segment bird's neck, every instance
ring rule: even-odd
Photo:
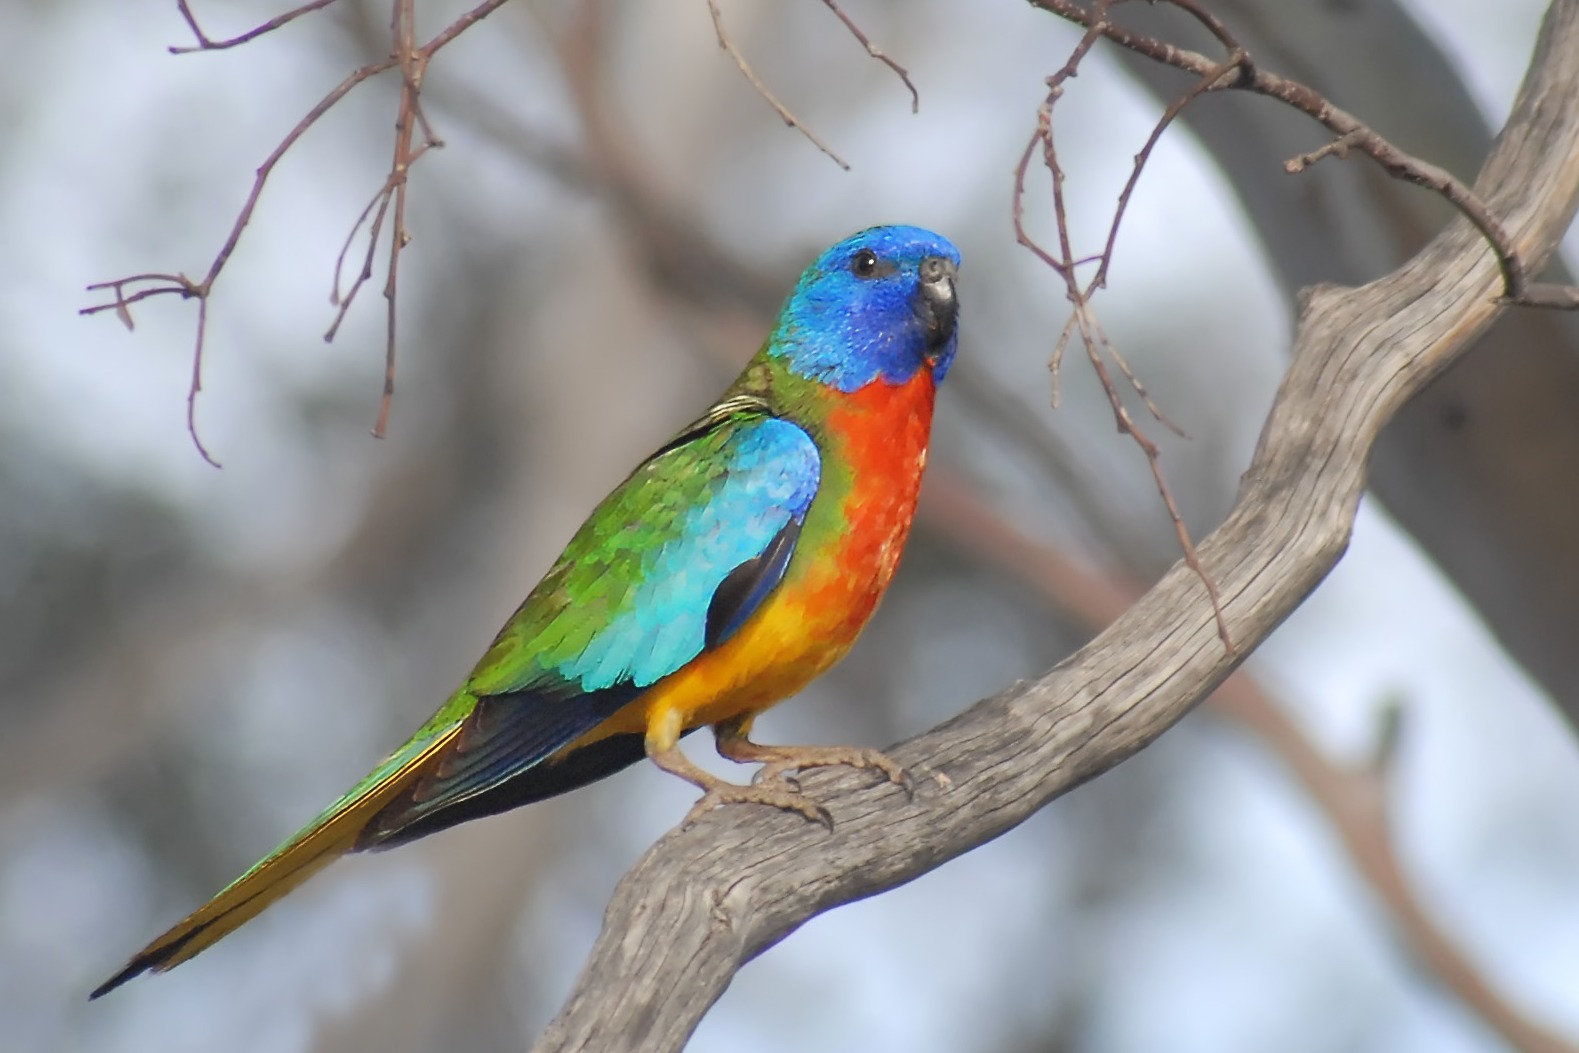
[[[775,415],[800,424],[824,447],[840,447],[850,436],[871,434],[897,436],[902,424],[921,423],[922,445],[930,427],[936,380],[932,369],[917,369],[897,381],[878,375],[851,391],[842,390],[798,372],[790,361],[763,348],[725,395],[748,394],[763,400]]]

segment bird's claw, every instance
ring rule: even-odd
[[[878,770],[892,783],[902,788],[908,797],[914,797],[914,782],[904,767],[878,750],[861,747],[795,747],[787,750],[775,759],[764,764],[753,779],[753,784],[758,785],[773,782],[787,783],[799,791],[799,783],[793,773],[819,767],[842,766]]]
[[[773,786],[754,784],[748,785],[720,783],[709,788],[690,810],[682,824],[682,828],[690,826],[703,815],[720,805],[735,803],[757,803],[798,814],[810,821],[819,823],[832,833],[833,827],[832,815],[822,805],[801,795],[797,784],[792,788],[781,785]]]

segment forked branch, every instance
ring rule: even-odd
[[[1074,253],[1065,194],[1065,174],[1058,157],[1053,124],[1054,108],[1063,94],[1065,82],[1072,78],[1103,33],[1111,0],[1097,0],[1091,26],[1074,47],[1065,65],[1047,79],[1048,94],[1037,111],[1036,125],[1015,169],[1012,202],[1012,219],[1018,242],[1047,264],[1061,279],[1073,312],[1058,338],[1050,360],[1056,404],[1059,367],[1070,337],[1077,332],[1104,390],[1120,432],[1129,435],[1144,454],[1187,565],[1198,575],[1212,606],[1220,639],[1231,654],[1236,648],[1223,613],[1217,584],[1201,565],[1193,541],[1161,469],[1159,448],[1133,419],[1104,361],[1110,358],[1156,420],[1178,433],[1184,434],[1164,416],[1107,335],[1090,304],[1093,295],[1105,282],[1123,215],[1146,162],[1163,132],[1192,99],[1233,77],[1244,53],[1215,19],[1204,16],[1209,28],[1230,47],[1230,59],[1209,71],[1167,108],[1136,157],[1132,173],[1120,194],[1103,251],[1097,258],[1079,258]],[[1056,256],[1029,233],[1025,223],[1026,182],[1030,164],[1038,153],[1050,176],[1052,201],[1058,244]],[[1080,265],[1097,261],[1095,276],[1083,285],[1078,274]]]
[[[263,190],[278,165],[301,137],[356,87],[393,68],[402,73],[393,161],[379,193],[355,225],[337,266],[332,297],[338,312],[325,337],[332,340],[358,288],[369,276],[386,212],[394,209],[385,292],[387,306],[385,379],[374,434],[383,435],[393,396],[396,337],[396,297],[400,254],[411,238],[405,224],[406,187],[411,165],[429,149],[441,145],[422,113],[419,94],[428,65],[436,53],[470,27],[503,5],[507,0],[485,0],[458,17],[421,47],[414,42],[414,0],[394,0],[391,22],[391,54],[352,72],[308,111],[263,160],[227,236],[200,280],[181,273],[143,273],[89,285],[89,291],[109,292],[109,299],[81,310],[85,316],[111,310],[130,329],[133,324],[132,305],[155,296],[172,296],[199,301],[187,406],[187,428],[198,451],[211,465],[220,466],[201,439],[196,423],[196,401],[202,385],[209,303],[216,280],[226,267],[251,220]],[[174,54],[223,49],[254,41],[305,15],[329,7],[335,0],[316,0],[298,6],[238,36],[216,41],[204,32],[186,0],[177,0],[180,12],[199,43],[193,47],[171,47]],[[340,267],[349,246],[370,212],[374,214],[363,272],[343,298],[339,292]],[[423,142],[415,143],[413,129],[422,128]]]
[[[1131,417],[1102,360],[1111,357],[1155,418],[1170,427],[1104,333],[1090,303],[1096,291],[1105,287],[1123,217],[1141,175],[1161,135],[1189,105],[1206,94],[1231,89],[1250,91],[1277,99],[1325,125],[1336,137],[1323,147],[1285,162],[1286,171],[1296,174],[1327,156],[1345,157],[1352,148],[1372,157],[1390,176],[1431,189],[1449,201],[1482,234],[1495,256],[1502,275],[1502,299],[1520,306],[1579,309],[1579,288],[1533,283],[1502,222],[1472,190],[1446,170],[1409,155],[1313,89],[1262,69],[1225,23],[1196,0],[1151,0],[1173,6],[1200,23],[1225,50],[1220,61],[1115,24],[1110,12],[1129,0],[1030,0],[1036,5],[1086,28],[1063,67],[1047,78],[1048,94],[1038,110],[1036,124],[1015,171],[1012,216],[1018,241],[1059,275],[1072,306],[1072,317],[1055,343],[1050,361],[1056,403],[1059,366],[1069,339],[1077,332],[1110,401],[1119,430],[1131,436],[1146,456],[1159,493],[1173,523],[1187,564],[1197,571],[1211,599],[1225,646],[1234,646],[1222,619],[1218,587],[1201,569],[1195,549],[1162,474],[1157,447]],[[1065,87],[1100,39],[1107,39],[1146,57],[1194,75],[1196,79],[1167,106],[1135,158],[1131,174],[1120,192],[1104,247],[1096,257],[1077,257],[1072,249],[1064,191],[1064,173],[1058,161],[1052,116]],[[1052,204],[1058,239],[1056,254],[1043,246],[1026,230],[1024,201],[1028,168],[1038,153],[1051,178]],[[1084,283],[1077,277],[1080,265],[1096,262],[1094,275]]]
[[[311,0],[266,21],[250,30],[231,38],[216,40],[208,36],[201,27],[187,0],[177,0],[178,9],[197,41],[195,46],[169,46],[170,54],[182,54],[210,50],[223,50],[243,44],[272,32],[302,16],[327,8],[339,0]]]
[[[1483,235],[1497,259],[1503,278],[1503,298],[1514,305],[1568,309],[1579,308],[1579,289],[1534,283],[1504,224],[1471,188],[1442,168],[1408,154],[1311,87],[1260,68],[1219,19],[1195,0],[1146,0],[1175,7],[1201,22],[1223,46],[1228,57],[1221,63],[1195,51],[1123,27],[1110,20],[1108,10],[1132,0],[1097,0],[1089,6],[1077,0],[1028,0],[1033,6],[1049,11],[1143,57],[1210,81],[1205,89],[1192,89],[1193,94],[1231,89],[1246,91],[1277,99],[1325,126],[1336,137],[1327,146],[1285,162],[1285,169],[1293,175],[1330,154],[1343,158],[1352,148],[1373,159],[1392,177],[1432,190],[1446,199]]]
[[[706,0],[718,44],[729,56],[757,93],[770,105],[785,124],[797,131],[843,169],[848,170],[852,167],[777,97],[756,72],[737,46],[727,29],[717,0]],[[919,94],[907,70],[871,42],[869,37],[835,0],[822,0],[839,19],[848,31],[872,58],[886,65],[901,81],[912,97],[912,113],[919,112]]]

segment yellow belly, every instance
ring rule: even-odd
[[[588,740],[618,733],[646,733],[648,728],[671,722],[684,729],[713,724],[739,716],[757,713],[792,695],[829,668],[847,652],[854,638],[836,619],[813,617],[794,596],[781,594],[773,598],[724,645],[701,656],[642,695],[591,735]]]

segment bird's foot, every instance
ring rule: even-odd
[[[833,822],[830,813],[818,803],[801,795],[798,788],[790,785],[741,785],[717,779],[707,786],[706,791],[689,812],[682,826],[688,826],[719,805],[735,803],[756,803],[799,814],[810,821],[819,823],[832,832]]]
[[[880,771],[889,781],[905,790],[906,794],[913,796],[914,786],[910,776],[902,766],[882,752],[871,748],[842,746],[798,746],[788,747],[762,746],[754,744],[757,751],[756,759],[763,761],[763,766],[752,780],[754,785],[782,782],[798,787],[794,773],[820,767],[845,766]]]

